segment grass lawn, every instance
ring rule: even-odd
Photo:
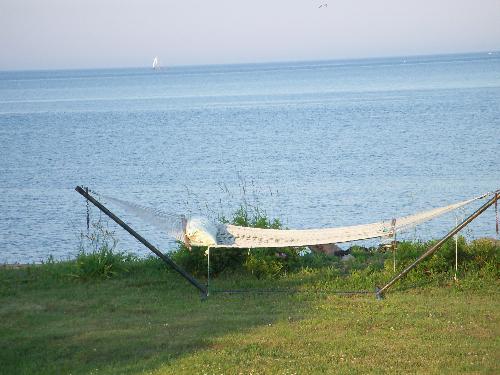
[[[128,274],[107,280],[83,282],[62,276],[65,264],[57,264],[16,269],[0,268],[0,374],[294,374],[329,373],[500,373],[500,305],[498,280],[455,283],[447,282],[412,288],[397,287],[389,292],[384,300],[378,301],[371,295],[346,297],[311,292],[314,279],[285,277],[278,284],[282,286],[293,285],[305,290],[301,293],[235,294],[213,294],[207,301],[201,301],[196,290],[181,278],[159,265],[135,266]],[[246,285],[263,285],[272,283],[249,280]],[[219,286],[229,286],[230,280],[218,280]]]

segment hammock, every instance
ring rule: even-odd
[[[160,229],[169,236],[193,246],[207,246],[213,248],[223,248],[296,247],[332,244],[377,238],[392,237],[398,233],[469,204],[490,194],[486,193],[478,197],[396,219],[368,224],[331,228],[294,230],[264,229],[223,224],[214,224],[205,218],[193,217],[187,219],[183,216],[166,214],[157,209],[147,207],[110,197],[106,197],[107,200],[116,204]]]
[[[308,246],[347,242],[377,238],[392,237],[396,232],[400,232],[471,203],[486,196],[486,195],[449,205],[393,220],[361,225],[332,228],[296,230],[263,229],[230,225],[219,225],[215,244],[191,242],[191,245],[206,246],[221,248],[240,248],[304,246]]]

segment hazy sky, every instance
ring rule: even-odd
[[[156,54],[163,65],[202,64],[327,59],[500,50],[500,0],[234,0],[0,0],[0,69],[27,69],[149,66]],[[326,2],[328,7],[317,8]]]

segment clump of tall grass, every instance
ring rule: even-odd
[[[92,231],[86,234],[82,234],[81,238],[80,249],[74,264],[74,272],[71,274],[76,278],[84,280],[93,279],[107,279],[123,273],[128,272],[130,263],[137,259],[133,255],[122,252],[116,251],[118,241],[113,232],[100,220],[92,224]]]
[[[455,272],[455,263],[456,253],[458,256],[458,272],[486,272],[492,276],[496,277],[500,277],[500,245],[495,240],[484,238],[467,242],[464,236],[459,236],[456,243],[454,239],[447,240],[440,249],[432,256],[417,266],[413,272],[413,277],[421,278],[439,274]],[[410,264],[420,255],[437,242],[435,239],[427,242],[412,242],[406,241],[398,244],[396,255],[397,269],[401,270]],[[386,269],[392,268],[392,259],[387,259],[385,265]]]

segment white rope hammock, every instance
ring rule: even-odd
[[[486,196],[485,195],[450,205],[422,212],[412,215],[392,220],[368,224],[333,228],[316,229],[294,230],[263,229],[230,225],[219,225],[217,229],[216,243],[209,243],[206,239],[200,243],[190,240],[190,244],[196,246],[209,246],[213,248],[240,248],[306,246],[348,242],[375,238],[392,237],[395,232],[400,232],[426,221],[462,207]]]
[[[287,247],[291,246],[295,247],[321,245],[354,241],[377,238],[392,237],[398,233],[444,214],[458,209],[490,194],[486,193],[478,197],[396,219],[368,224],[332,228],[293,230],[282,229],[264,229],[223,224],[216,224],[204,217],[192,217],[187,219],[183,216],[167,214],[157,209],[147,207],[110,197],[104,197],[110,202],[122,207],[127,211],[160,229],[171,237],[193,246],[207,246],[213,248],[228,248]]]

